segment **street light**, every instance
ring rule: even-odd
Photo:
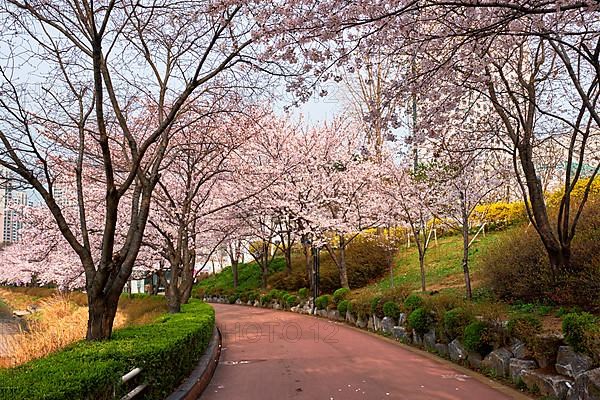
[[[319,286],[320,264],[320,256],[319,258],[320,250],[320,246],[315,245],[312,241],[310,235],[303,235],[302,240],[303,245],[311,246],[311,254],[313,259],[312,278],[313,299],[312,310],[312,314],[316,314],[316,299],[319,295]]]
[[[319,255],[320,251],[320,247],[313,244],[312,246],[313,264],[313,309],[312,313],[316,315],[316,299],[319,295],[319,285],[320,263],[320,259]]]

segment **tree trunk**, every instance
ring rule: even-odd
[[[556,249],[552,247],[545,247],[548,254],[548,257],[551,268],[554,273],[553,279],[558,282],[560,274],[567,272],[572,272],[570,262],[571,254],[570,247],[562,245],[560,249]]]
[[[308,284],[310,289],[310,293],[313,293],[314,289],[312,270],[313,266],[312,254],[310,245],[305,243],[304,245],[303,243],[303,248],[305,260],[305,266],[307,277]]]
[[[232,258],[231,270],[232,268],[233,281],[233,285],[234,289],[237,289],[238,285],[238,261],[233,259]]]
[[[537,177],[530,146],[518,146],[519,155],[525,179],[531,207],[531,213],[530,217],[538,233],[547,252],[553,275],[552,279],[557,280],[558,276],[561,271],[569,270],[570,266],[570,242],[566,243],[561,243],[557,238],[554,233],[550,223],[541,183]]]
[[[472,299],[472,291],[471,284],[469,267],[468,263],[469,251],[469,219],[466,200],[466,197],[461,190],[460,194],[461,206],[462,231],[463,241],[463,255],[462,264],[465,281],[466,291],[466,295],[468,299]]]
[[[262,267],[261,288],[266,290],[267,286],[268,266],[266,264],[266,260],[262,266]]]
[[[189,284],[184,290],[182,294],[181,304],[186,304],[188,303],[191,296],[193,285],[194,284]]]
[[[169,313],[179,313],[181,309],[181,295],[177,287],[174,277],[172,277],[170,283],[167,288],[166,293],[167,305]]]
[[[119,295],[111,294],[106,296],[100,295],[94,295],[92,290],[88,294],[88,321],[86,337],[87,340],[102,340],[109,339],[112,333],[114,319],[115,317],[118,305]]]
[[[468,299],[472,299],[472,290],[471,286],[470,273],[468,264],[469,248],[469,243],[468,226],[463,226],[463,256],[462,263],[465,281],[466,289],[466,294]]]
[[[346,252],[345,254],[346,247],[346,243],[345,239],[343,235],[339,235],[340,242],[339,257],[338,268],[339,266],[340,283],[343,288],[349,289],[349,283],[347,274],[346,257]]]
[[[422,292],[426,292],[426,285],[424,261],[424,256],[425,256],[424,252],[420,251],[419,252],[419,262],[420,266],[421,284],[421,288]]]
[[[267,288],[267,281],[269,270],[269,256],[270,258],[269,251],[270,249],[268,244],[267,243],[263,241],[262,258],[262,288],[265,289]]]
[[[287,276],[291,275],[292,271],[292,250],[288,242],[288,246],[284,249],[284,253],[286,266],[285,272]]]

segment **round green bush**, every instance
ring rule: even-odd
[[[408,317],[408,326],[418,334],[423,335],[429,331],[433,323],[432,315],[425,309],[420,307],[410,313]]]
[[[285,302],[286,306],[290,308],[293,307],[297,306],[300,302],[300,300],[297,296],[289,294],[285,297]]]
[[[382,299],[381,296],[376,296],[371,299],[370,306],[370,311],[371,315],[374,315],[378,317],[383,317],[383,308],[381,302]]]
[[[404,303],[404,307],[407,312],[410,313],[418,308],[422,308],[424,304],[424,300],[420,295],[416,294],[411,294],[405,299]]]
[[[269,294],[265,294],[267,295],[263,295],[260,299],[260,303],[263,307],[264,306],[268,304],[272,301],[272,296]]]
[[[260,298],[260,294],[254,291],[250,291],[248,294],[248,300],[252,302],[253,302]]]
[[[355,300],[351,300],[353,301],[349,301],[347,305],[347,313],[348,311],[351,315],[356,316],[356,304]]]
[[[562,323],[562,330],[565,338],[565,342],[573,347],[576,351],[581,352],[585,351],[585,341],[586,333],[592,330],[596,330],[598,328],[596,325],[598,321],[593,315],[586,312],[580,313],[570,313],[564,316]]]
[[[389,301],[383,305],[383,312],[385,317],[389,317],[394,319],[395,320],[399,319],[400,313],[400,308],[395,302]]]
[[[240,292],[239,294],[239,298],[243,303],[247,303],[248,299],[249,292]]]
[[[480,321],[474,321],[465,327],[463,338],[463,343],[466,349],[472,351],[477,352],[483,355],[489,352],[493,348],[489,342],[489,337],[488,326],[484,322]]]
[[[461,307],[457,307],[444,313],[443,322],[444,326],[444,330],[449,339],[462,338],[465,327],[471,323],[473,318],[472,318],[471,314]]]
[[[307,288],[302,288],[298,290],[298,295],[303,299],[307,299],[309,296],[309,289]]]
[[[346,300],[343,300],[339,302],[337,306],[337,309],[342,317],[345,317],[346,313],[349,309],[350,303],[351,305],[350,301]]]
[[[283,295],[287,293],[286,292],[276,289],[271,289],[268,294],[270,295],[272,299],[277,300],[281,300]]]
[[[317,309],[326,309],[327,307],[330,302],[330,296],[328,295],[323,295],[318,297],[317,297],[315,301],[315,306],[316,304]]]
[[[346,297],[350,292],[350,290],[346,288],[338,288],[333,294],[333,301],[337,304],[341,301],[345,299]]]
[[[237,294],[231,294],[233,295],[229,295],[227,299],[229,304],[234,304],[238,299],[239,298]]]

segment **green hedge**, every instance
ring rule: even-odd
[[[111,340],[100,342],[78,342],[56,353],[11,369],[0,370],[0,399],[56,400],[63,399],[112,399],[114,390],[119,398],[125,393],[125,388],[120,386],[120,377],[135,367],[143,368],[141,380],[150,385],[142,399],[164,399],[184,379],[195,366],[207,347],[212,335],[214,324],[214,311],[211,306],[196,300],[191,300],[189,304],[182,305],[182,313],[161,316],[153,323],[140,326],[134,326],[115,331]]]

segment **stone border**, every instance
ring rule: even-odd
[[[195,400],[200,396],[209,384],[218,364],[222,348],[222,338],[221,333],[215,325],[212,337],[206,351],[201,357],[196,367],[177,389],[164,400]]]

